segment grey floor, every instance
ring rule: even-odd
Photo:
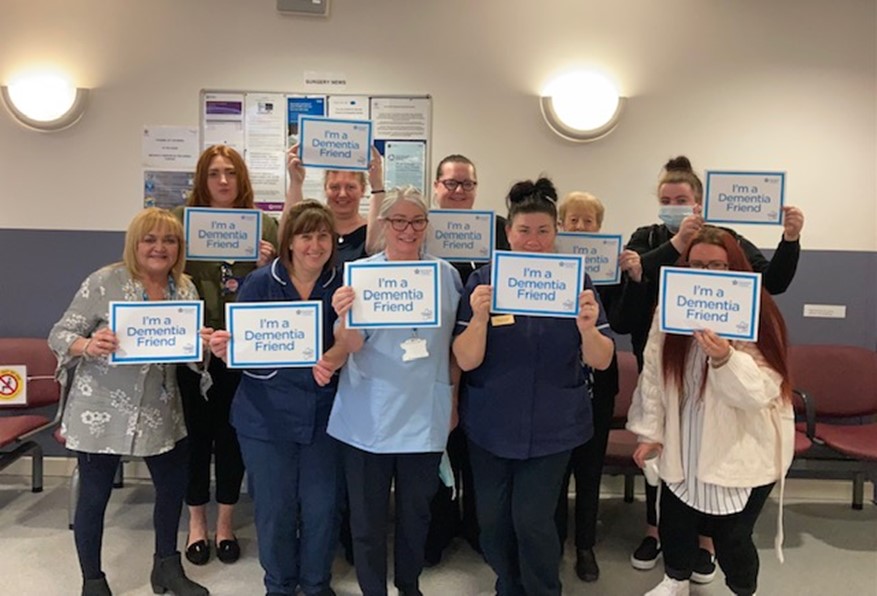
[[[761,554],[760,594],[833,595],[840,594],[877,595],[877,507],[869,500],[861,512],[850,509],[850,483],[823,481],[789,480],[785,513],[785,565],[779,565],[772,547],[778,509],[775,501],[769,501],[756,528],[756,543]],[[79,594],[81,584],[71,533],[67,529],[67,488],[64,477],[48,477],[44,493],[31,494],[27,478],[0,475],[0,595],[46,596]],[[661,565],[649,572],[633,571],[628,562],[629,553],[641,537],[643,513],[642,503],[625,504],[620,497],[618,479],[608,479],[601,507],[601,523],[596,551],[602,572],[598,583],[584,584],[573,575],[574,550],[568,545],[561,570],[565,594],[610,595],[641,595],[661,580]],[[115,490],[107,513],[104,543],[104,567],[115,595],[151,595],[148,579],[152,555],[151,508],[152,489],[146,481],[130,480],[124,488]],[[262,571],[257,562],[254,529],[250,522],[251,504],[245,496],[238,510],[238,533],[244,553],[240,561],[229,567],[213,559],[205,568],[188,567],[190,575],[217,595],[262,595]],[[491,595],[494,575],[465,542],[457,541],[449,548],[441,564],[424,572],[421,586],[425,595]],[[334,565],[333,586],[339,596],[359,594],[353,569],[339,556]],[[694,589],[693,594],[711,595],[728,594],[720,573],[711,585]]]

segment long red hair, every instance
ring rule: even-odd
[[[762,285],[758,338],[756,345],[769,366],[782,377],[781,392],[784,400],[790,400],[792,387],[787,360],[787,329],[783,318],[775,302]],[[727,255],[729,270],[753,272],[751,265],[734,237],[726,231],[713,226],[704,226],[694,237],[680,256],[676,266],[688,266],[688,258],[693,246],[703,243],[714,245],[724,249]],[[694,337],[687,335],[665,334],[662,355],[662,368],[666,386],[671,382],[678,388],[684,387],[685,364]],[[700,390],[701,394],[706,381],[705,374]]]

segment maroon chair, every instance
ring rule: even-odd
[[[792,379],[797,395],[814,410],[806,422],[798,423],[798,431],[806,433],[813,443],[793,464],[794,475],[808,477],[851,478],[853,482],[853,509],[862,509],[865,478],[870,476],[877,481],[877,352],[862,347],[833,345],[799,345],[789,347],[789,362]]]
[[[635,357],[632,352],[618,352],[619,386],[619,392],[616,397],[613,418],[613,429],[610,430],[604,464],[604,473],[610,475],[624,475],[624,501],[630,503],[634,498],[634,480],[641,472],[633,460],[633,454],[637,444],[637,437],[632,433],[624,428],[639,374]]]
[[[54,376],[57,361],[50,349],[45,338],[0,338],[0,369],[4,365],[23,365],[27,367],[27,404],[19,407],[11,406],[2,408],[2,412],[14,410],[12,414],[0,414],[0,470],[4,469],[22,457],[30,455],[32,459],[32,492],[41,492],[43,488],[43,451],[41,446],[30,438],[41,431],[59,424],[63,409],[62,391]],[[58,406],[52,419],[36,411],[37,410],[54,404]]]

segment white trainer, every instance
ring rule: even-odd
[[[666,575],[661,583],[643,596],[689,596],[690,590],[690,584],[689,580],[675,580]]]

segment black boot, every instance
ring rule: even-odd
[[[176,552],[175,554],[164,558],[154,555],[154,565],[151,575],[151,583],[154,594],[163,594],[169,591],[176,596],[208,596],[209,592],[206,588],[192,581],[186,576],[182,566],[180,553]]]
[[[83,582],[82,596],[112,596],[112,593],[104,576],[96,579],[88,579]]]

